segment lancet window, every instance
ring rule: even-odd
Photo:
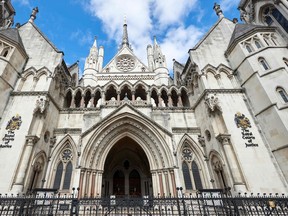
[[[65,190],[69,190],[70,188],[72,174],[73,168],[73,163],[72,165],[73,160],[73,156],[72,151],[69,145],[67,145],[62,151],[60,155],[59,156],[54,179],[53,187],[54,189]]]

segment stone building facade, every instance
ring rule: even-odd
[[[86,60],[83,76],[79,77],[79,69],[78,62],[68,67],[63,59],[63,52],[59,51],[34,23],[38,10],[34,8],[28,23],[12,28],[14,9],[9,0],[2,3],[5,13],[0,32],[0,113],[1,117],[0,124],[0,193],[25,193],[37,188],[55,188],[61,193],[69,193],[74,188],[79,188],[79,196],[133,195],[138,196],[151,195],[164,196],[177,194],[176,187],[182,187],[184,193],[193,193],[201,189],[230,189],[231,193],[246,192],[260,192],[283,193],[287,192],[288,169],[286,165],[288,157],[288,52],[287,48],[288,34],[288,5],[286,0],[263,1],[243,0],[238,4],[243,24],[225,18],[219,5],[214,6],[218,19],[208,32],[193,48],[189,49],[187,62],[183,64],[174,60],[172,79],[169,75],[165,57],[155,37],[153,44],[147,46],[147,65],[137,58],[130,46],[128,35],[128,26],[124,22],[122,43],[119,50],[107,65],[103,65],[104,47],[98,47],[96,39]]]

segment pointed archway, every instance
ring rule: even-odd
[[[152,179],[148,159],[144,151],[136,141],[131,138],[126,136],[119,140],[111,149],[108,154],[105,161],[103,177],[103,186],[102,195],[105,196],[113,195],[120,196],[135,196],[152,195],[152,188],[149,187],[152,183]]]

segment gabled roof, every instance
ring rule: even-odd
[[[26,55],[26,52],[21,38],[19,34],[18,29],[14,28],[10,28],[6,29],[1,29],[0,32],[0,38],[1,36],[3,37],[7,40],[13,42],[11,43],[15,43],[15,44],[20,46],[20,47],[25,53]]]

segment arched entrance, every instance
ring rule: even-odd
[[[152,195],[152,180],[149,163],[146,155],[142,148],[132,139],[128,137],[124,137],[117,142],[112,148],[106,158],[104,168],[102,190],[102,195],[105,196],[115,195],[118,196],[137,196]]]

